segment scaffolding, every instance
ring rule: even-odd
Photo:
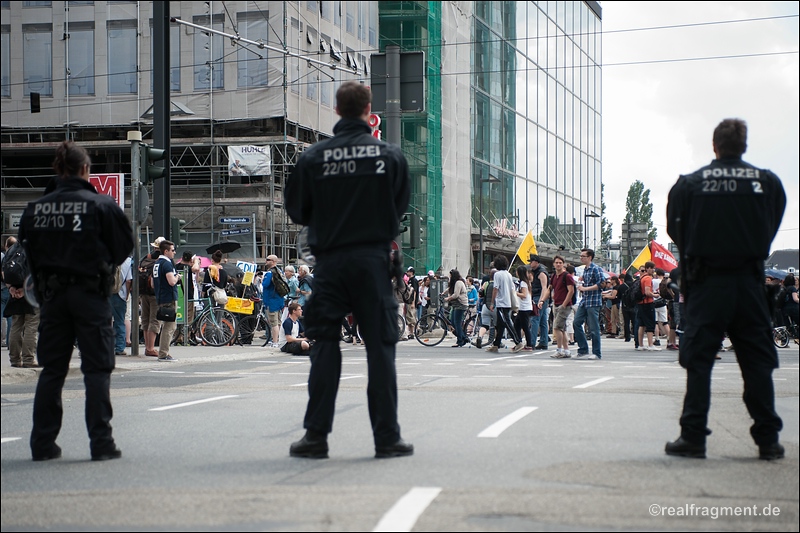
[[[322,33],[326,26],[302,4],[270,1],[270,10],[257,9],[240,21],[266,17],[271,31],[268,39],[256,41],[240,38],[236,24],[230,19],[235,35],[180,20],[187,29],[177,35],[187,44],[187,35],[202,34],[208,36],[208,89],[200,92],[185,89],[175,98],[208,107],[208,117],[195,116],[186,104],[173,100],[170,125],[170,216],[184,220],[187,242],[178,249],[203,254],[209,245],[227,238],[221,233],[233,226],[222,224],[221,217],[255,217],[255,232],[242,234],[241,249],[229,255],[229,259],[260,263],[271,253],[280,256],[286,264],[297,262],[296,241],[299,228],[287,216],[283,201],[284,184],[305,147],[329,136],[320,130],[329,127],[319,118],[325,113],[334,116],[332,107],[315,113],[305,102],[290,104],[287,95],[298,94],[293,85],[306,83],[303,78],[340,70],[357,79],[368,72],[365,60],[346,46],[344,30],[340,42]],[[56,146],[65,139],[76,141],[89,151],[95,172],[124,174],[126,191],[130,191],[131,147],[127,139],[128,130],[140,130],[144,143],[152,140],[152,110],[142,112],[140,101],[147,100],[145,79],[139,65],[146,64],[147,44],[142,42],[146,22],[138,23],[136,37],[137,70],[132,75],[137,92],[120,119],[107,120],[109,99],[98,94],[90,105],[100,106],[94,124],[81,124],[69,120],[61,126],[43,126],[25,118],[12,125],[4,122],[0,132],[1,152],[0,192],[4,235],[18,233],[13,223],[28,203],[42,194],[53,175],[50,165]],[[225,57],[214,58],[215,40],[225,38],[235,50],[240,46],[264,60],[268,50],[275,83],[243,92],[244,97],[255,109],[269,97],[264,115],[253,119],[245,103],[245,117],[222,119],[215,117],[214,106],[223,107],[243,91],[219,91],[211,81]],[[262,176],[231,176],[228,171],[228,145],[269,145],[272,173]],[[52,106],[65,109],[69,118],[71,105],[87,105],[85,96],[81,103],[69,100],[69,52],[65,45],[62,58],[66,73],[64,94],[52,94]],[[130,7],[107,4],[108,13],[124,10],[126,15],[145,22],[151,14],[144,3],[128,13]],[[206,19],[224,20],[223,3],[205,2]],[[142,252],[148,253],[148,243],[153,240],[151,216],[142,223]],[[193,7],[188,4],[182,15],[197,20],[205,15],[186,12]],[[11,99],[21,118],[25,101]],[[126,192],[124,209],[131,216],[130,192]],[[308,64],[307,74],[295,75],[299,66]],[[246,2],[238,2],[239,11],[250,11]],[[48,19],[53,19],[59,10],[53,9]],[[344,81],[345,76],[337,74],[336,81]]]

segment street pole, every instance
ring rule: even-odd
[[[393,45],[386,46],[386,69],[387,73],[386,88],[386,142],[400,146],[401,144],[401,115],[400,72],[400,50],[399,46]]]
[[[482,228],[483,216],[483,186],[484,180],[480,179],[479,202],[479,222],[478,226],[479,232],[479,264],[475,274],[482,279],[483,275],[484,256],[483,247],[483,232]]]
[[[170,159],[170,84],[169,80],[170,72],[169,2],[153,2],[153,146],[166,150],[166,156],[163,162],[156,164],[165,166],[164,179],[156,180],[153,185],[153,226],[156,235],[168,235],[169,230],[171,194]]]
[[[131,144],[131,215],[133,230],[134,245],[132,269],[134,273],[132,277],[132,285],[130,294],[132,310],[136,308],[137,312],[131,312],[131,353],[134,357],[139,355],[139,316],[138,312],[139,286],[138,266],[140,261],[140,244],[141,222],[139,214],[141,198],[139,192],[141,180],[141,143],[142,135],[140,130],[129,131],[127,137]]]

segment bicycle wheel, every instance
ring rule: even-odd
[[[786,327],[779,327],[773,329],[773,341],[775,345],[779,348],[784,348],[788,346],[789,342],[789,335]]]
[[[441,343],[445,338],[447,334],[447,324],[439,317],[435,314],[426,314],[418,322],[415,328],[415,337],[417,341],[426,346],[435,346]]]
[[[467,338],[471,340],[473,336],[476,332],[476,315],[468,315],[463,323],[462,327],[464,332]]]
[[[398,335],[398,339],[402,341],[405,337],[406,327],[406,321],[404,316],[398,314],[397,319]]]
[[[222,308],[214,308],[209,311],[201,318],[199,330],[201,336],[206,343],[213,346],[221,346],[229,344],[235,338],[236,330],[236,320],[234,314]]]
[[[251,314],[237,320],[237,328],[236,337],[242,345],[248,344],[252,344],[253,339],[259,324],[259,315],[255,314]]]

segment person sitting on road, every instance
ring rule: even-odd
[[[294,355],[309,355],[311,343],[305,338],[303,326],[299,319],[302,317],[303,311],[302,307],[296,302],[291,302],[288,307],[288,315],[286,319],[283,323],[279,335],[279,343],[280,351]]]

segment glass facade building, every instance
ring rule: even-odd
[[[474,25],[474,43],[472,155],[473,220],[479,219],[479,195],[483,193],[483,218],[507,235],[513,235],[514,226],[522,237],[532,230],[536,241],[578,250],[584,243],[597,249],[600,236],[599,218],[585,217],[589,213],[601,211],[601,21],[598,7],[586,2],[513,2],[475,2]],[[485,268],[493,254],[485,254]]]
[[[486,271],[495,254],[502,253],[511,259],[523,237],[531,230],[542,255],[576,252],[586,244],[599,249],[600,219],[586,216],[601,211],[601,7],[595,2],[565,1],[538,2],[476,2],[462,3],[416,2],[380,2],[380,47],[396,43],[403,50],[424,50],[428,61],[426,113],[403,115],[403,147],[412,164],[414,194],[412,210],[425,218],[424,247],[410,252],[418,267],[466,272]],[[481,240],[484,248],[484,269],[479,268]]]

